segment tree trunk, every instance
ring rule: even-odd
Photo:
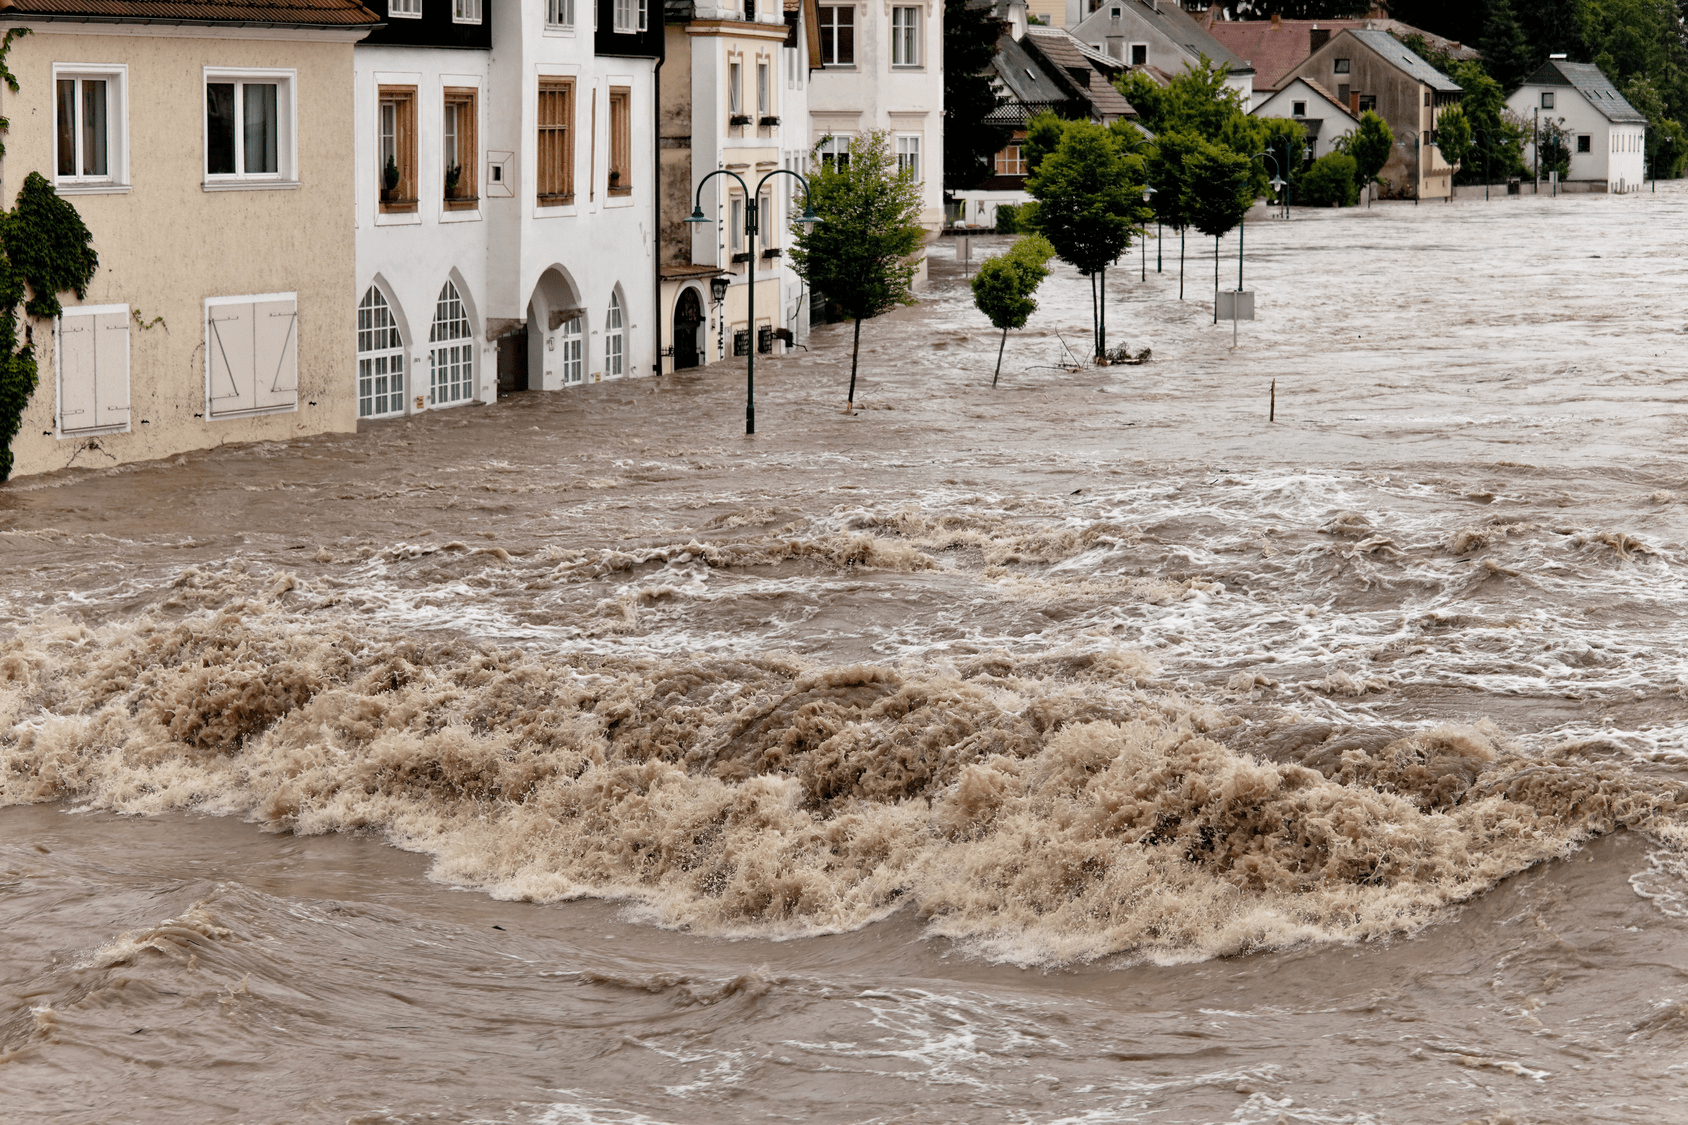
[[[1185,232],[1183,228],[1180,228],[1180,282],[1179,299],[1184,300],[1184,278],[1185,256]]]
[[[847,413],[853,413],[853,404],[856,381],[861,319],[856,317],[854,324],[854,332],[851,363],[850,385],[847,400]]]
[[[998,378],[1000,374],[1000,368],[1005,347],[1007,331],[1007,327],[1003,327],[995,373],[993,373],[993,388],[997,385]]]
[[[1217,325],[1217,296],[1219,291],[1220,277],[1220,237],[1215,235],[1215,250],[1214,254],[1215,268],[1214,308],[1213,323]]]
[[[1100,272],[1099,326],[1098,341],[1098,356],[1105,358],[1107,354],[1106,337],[1106,272],[1105,266]]]
[[[1093,355],[1095,355],[1098,329],[1097,324],[1097,295],[1096,276],[1093,272],[1089,277],[1092,292],[1093,336]]]

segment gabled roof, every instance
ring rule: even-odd
[[[1020,43],[1008,35],[1004,35],[999,42],[998,50],[993,59],[993,68],[1012,100],[1026,106],[1052,106],[1070,100],[1067,90],[1045,71],[1041,60],[1032,56]]]
[[[1118,0],[1119,5],[1129,9],[1141,20],[1184,49],[1194,65],[1203,54],[1212,62],[1223,65],[1230,73],[1250,73],[1253,69],[1249,63],[1235,54],[1205,29],[1201,23],[1184,11],[1177,0]],[[1116,4],[1111,1],[1100,5],[1087,19],[1096,19]]]
[[[1572,63],[1561,59],[1549,59],[1523,84],[1527,85],[1571,86],[1585,97],[1592,106],[1613,123],[1636,124],[1646,123],[1647,118],[1632,107],[1596,64]]]
[[[1366,45],[1386,61],[1412,78],[1438,92],[1447,93],[1461,93],[1461,87],[1385,31],[1368,29],[1350,29],[1343,33]]]
[[[1286,80],[1278,89],[1271,92],[1274,98],[1289,92],[1292,87],[1299,83],[1309,88],[1315,96],[1323,101],[1357,124],[1358,120],[1349,107],[1323,86],[1313,79],[1302,77]],[[1252,112],[1256,112],[1273,99],[1269,98]]]
[[[253,26],[288,28],[371,29],[381,26],[382,20],[356,0],[0,0],[0,19],[41,20],[72,22]]]
[[[1043,68],[1052,80],[1066,88],[1068,98],[1085,103],[1091,115],[1104,118],[1136,116],[1136,112],[1112,84],[1112,75],[1126,69],[1123,64],[1092,51],[1065,29],[1028,26],[1020,45],[1028,55],[1038,58],[1045,64]]]
[[[1384,19],[1345,19],[1299,20],[1205,20],[1203,26],[1233,54],[1246,60],[1256,70],[1255,89],[1276,90],[1282,86],[1292,71],[1312,54],[1312,33],[1315,29],[1327,31],[1333,36],[1343,30],[1378,30],[1388,32],[1399,40],[1413,34],[1422,35],[1431,46],[1461,61],[1481,59],[1480,51],[1396,20]]]

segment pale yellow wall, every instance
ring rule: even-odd
[[[29,171],[52,172],[52,69],[53,63],[128,64],[128,124],[130,191],[126,194],[68,196],[90,229],[101,265],[83,303],[128,304],[148,320],[163,315],[165,326],[130,331],[130,432],[83,438],[54,438],[56,379],[49,323],[34,324],[41,379],[13,445],[16,475],[148,459],[223,444],[356,429],[352,43],[348,42],[70,34],[37,23],[33,34],[15,41],[9,61],[21,88],[2,102],[11,122],[3,168],[4,199],[10,206]],[[202,66],[237,67],[295,68],[298,189],[204,192]],[[252,418],[206,419],[203,299],[284,291],[298,292],[298,410]]]

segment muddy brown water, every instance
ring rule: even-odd
[[[1251,226],[1247,268],[1262,311],[1238,348],[1169,274],[1112,276],[1110,324],[1155,355],[1144,367],[1065,369],[1089,331],[1086,282],[1058,271],[991,390],[997,341],[944,261],[922,303],[864,329],[864,410],[842,415],[844,326],[758,369],[758,435],[743,436],[743,374],[720,367],[364,426],[364,432],[14,481],[0,490],[0,1077],[5,1117],[31,1121],[1646,1122],[1683,1119],[1688,686],[1681,285],[1685,192],[1307,214]],[[1210,267],[1191,242],[1190,293]],[[1388,291],[1355,292],[1386,265]]]

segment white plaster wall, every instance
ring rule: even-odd
[[[1508,107],[1527,121],[1533,121],[1538,110],[1542,120],[1554,120],[1569,132],[1572,149],[1569,180],[1574,181],[1606,181],[1611,191],[1618,191],[1620,182],[1626,190],[1635,190],[1645,176],[1644,125],[1613,124],[1573,86],[1525,85],[1508,98]],[[1578,134],[1588,134],[1591,138],[1591,152],[1585,154],[1574,151]],[[1551,110],[1539,109],[1543,92],[1555,93],[1555,107]],[[1534,145],[1525,144],[1525,166],[1533,167],[1535,158]]]
[[[1306,118],[1322,121],[1316,141],[1315,160],[1334,151],[1335,140],[1352,132],[1358,126],[1354,120],[1298,78],[1276,94],[1270,94],[1252,111],[1252,115],[1260,117],[1293,118],[1294,101],[1306,102]]]

